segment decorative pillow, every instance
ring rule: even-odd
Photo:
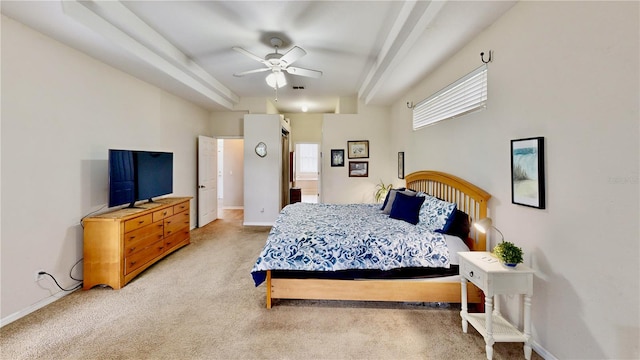
[[[424,226],[429,230],[434,231],[443,229],[450,215],[456,208],[456,204],[444,201],[426,194],[424,202],[420,208],[419,217],[420,226]]]
[[[391,192],[395,190],[398,191],[402,191],[407,189],[403,187],[402,188],[394,189],[389,190],[386,195],[385,199],[380,210],[384,210],[385,208],[388,203]]]
[[[398,193],[401,193],[408,196],[414,197],[417,193],[411,190],[393,190],[393,188],[390,192],[387,204],[386,205],[383,210],[383,213],[389,215],[391,211],[395,198]]]
[[[456,236],[464,240],[468,238],[470,230],[470,223],[469,216],[461,210],[456,209],[450,216],[442,230],[435,231],[451,235]]]
[[[389,216],[394,219],[402,220],[415,225],[419,222],[419,211],[425,199],[424,197],[417,197],[413,195],[407,195],[402,192],[397,192]]]

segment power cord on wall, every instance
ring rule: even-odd
[[[76,262],[72,267],[69,272],[69,277],[74,280],[80,282],[73,287],[69,289],[66,289],[60,286],[60,285],[57,281],[54,276],[44,271],[40,271],[39,270],[38,275],[46,275],[50,277],[55,283],[58,287],[60,289],[64,291],[74,291],[82,287],[83,283],[83,281],[84,280],[73,277],[72,272],[73,274],[73,269],[84,259],[82,258]]]
[[[81,258],[72,266],[69,272],[69,277],[73,280],[80,282],[70,289],[66,289],[61,286],[55,278],[54,276],[44,271],[39,271],[37,275],[46,275],[50,277],[54,282],[57,286],[57,287],[63,291],[74,291],[82,287],[83,283],[83,279],[78,279],[73,276],[73,271],[76,266],[84,259]],[[83,220],[87,217],[93,214],[98,212],[107,206],[106,204],[98,209],[84,216],[80,220],[80,224],[83,229],[84,227]]]
[[[98,209],[87,214],[80,219],[80,224],[82,228],[84,228],[84,224],[83,222],[85,218],[98,212],[103,209],[108,205],[106,204],[104,205]]]
[[[54,276],[44,271],[41,271],[37,274],[41,275],[45,275],[49,276],[62,291],[74,291],[80,288],[81,288],[83,283],[81,282],[77,284],[72,288],[68,289],[66,289],[60,286],[60,285],[57,281]]]

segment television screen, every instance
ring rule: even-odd
[[[108,206],[111,207],[135,202],[135,182],[134,171],[133,152],[125,150],[109,150],[109,189]]]
[[[108,203],[109,207],[127,204],[132,208],[136,201],[145,200],[152,201],[153,197],[169,194],[173,192],[173,154],[166,152],[157,152],[126,150],[111,150],[109,152],[109,196]]]
[[[150,200],[155,197],[172,193],[173,179],[173,154],[165,152],[152,152],[138,151],[134,153],[137,172],[137,191],[136,200]]]

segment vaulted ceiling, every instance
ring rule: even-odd
[[[241,97],[264,97],[272,99],[281,113],[301,112],[302,106],[306,106],[309,112],[334,113],[340,97],[358,97],[367,104],[389,105],[513,6],[514,1],[191,1],[4,1],[0,3],[2,13],[116,68],[214,111],[233,110]],[[296,46],[306,50],[291,66],[322,71],[320,78],[304,77],[285,73],[288,83],[276,92],[265,83],[265,76],[271,72],[257,72],[238,77],[232,74],[266,67],[262,63],[232,48],[239,47],[261,58],[274,51],[270,41],[275,36],[284,41],[278,52],[283,55]]]

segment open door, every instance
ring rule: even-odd
[[[198,136],[198,227],[202,227],[218,218],[217,211],[217,139],[203,136]]]

